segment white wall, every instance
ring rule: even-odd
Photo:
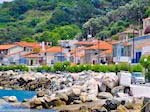
[[[16,53],[24,50],[23,49],[23,48],[19,46],[15,46],[15,47],[8,49],[8,55],[11,54]]]

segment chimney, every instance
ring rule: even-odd
[[[44,52],[45,48],[45,43],[46,42],[42,41],[42,49]]]

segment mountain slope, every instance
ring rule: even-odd
[[[39,41],[52,41],[53,45],[57,45],[57,39],[71,39],[78,35],[80,39],[80,37],[85,37],[88,30],[92,28],[92,32],[93,36],[96,36],[101,38],[105,38],[114,35],[118,32],[122,31],[132,23],[137,25],[137,21],[140,15],[140,19],[149,15],[145,15],[145,13],[148,8],[149,4],[149,0],[142,1],[144,0],[16,0],[8,3],[4,2],[0,8],[0,43],[6,43],[23,40],[34,41],[34,40]],[[135,13],[138,9],[139,15]],[[136,23],[133,22],[134,18]],[[36,39],[32,39],[33,36]]]

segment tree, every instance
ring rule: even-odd
[[[36,40],[34,38],[26,37],[22,39],[21,40],[21,41],[30,42],[36,42]]]
[[[53,30],[50,32],[55,32],[56,33],[60,36],[61,40],[74,39],[76,35],[76,34],[81,33],[81,30],[75,25],[65,25],[67,26],[57,27]]]
[[[141,56],[140,62],[142,66],[147,70],[144,71],[146,71],[145,75],[148,80],[150,80],[150,56],[143,56],[142,58]]]
[[[10,14],[15,17],[17,17],[21,14],[24,14],[27,10],[31,8],[31,6],[29,2],[27,1],[29,0],[15,0],[13,3],[12,7],[10,7]]]
[[[36,39],[38,39],[38,41],[42,42],[43,41],[48,42],[52,42],[52,46],[54,46],[58,45],[58,40],[60,40],[60,38],[59,34],[58,34],[54,32],[44,31],[46,32],[42,32],[44,33]]]
[[[148,7],[145,13],[145,16],[148,17],[150,16],[150,7]]]

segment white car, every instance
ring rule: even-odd
[[[144,75],[140,72],[133,72],[132,75],[132,84],[144,84],[145,83],[145,79]]]

